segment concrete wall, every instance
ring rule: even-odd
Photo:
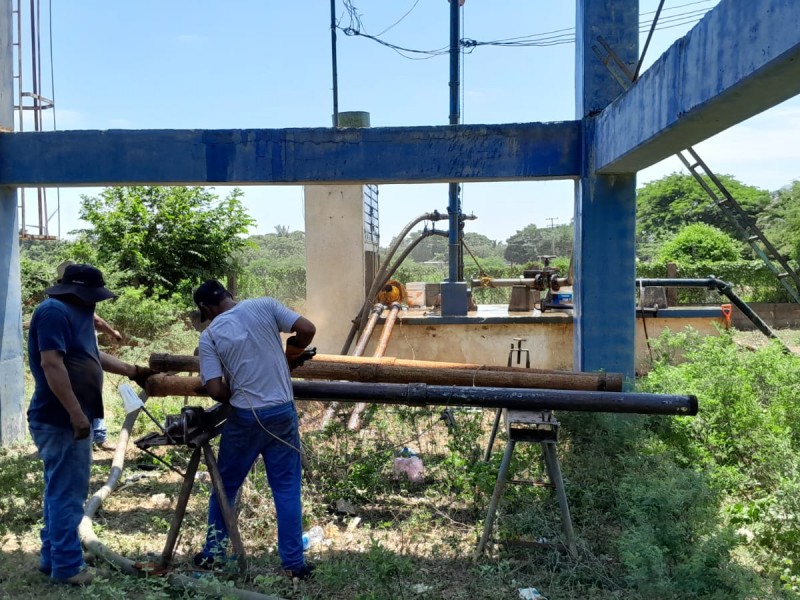
[[[440,319],[432,318],[425,322],[420,319],[398,319],[385,355],[405,359],[449,361],[491,365],[506,365],[514,338],[524,338],[523,347],[529,349],[531,358],[531,368],[571,370],[573,363],[573,325],[571,317],[538,321],[480,324],[443,324]],[[680,331],[690,326],[704,335],[717,335],[714,323],[723,324],[723,317],[706,317],[702,318],[646,318],[647,336],[642,319],[637,319],[636,342],[636,359],[637,371],[646,371],[649,356],[647,340],[658,337],[665,329]],[[383,326],[378,324],[364,354],[372,357]]]
[[[800,305],[792,303],[750,303],[748,306],[769,326],[776,329],[795,328],[800,328]],[[744,331],[748,331],[756,329],[755,325],[736,307],[733,305],[731,318],[732,324],[735,328]]]
[[[367,269],[365,263],[363,190],[361,185],[353,186],[305,186],[304,191],[307,273],[307,298],[304,315],[316,324],[318,333],[314,343],[320,353],[339,353],[347,337],[352,320],[360,310],[366,294],[364,276]]]

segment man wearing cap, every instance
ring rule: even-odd
[[[94,311],[96,303],[115,296],[107,289],[101,272],[88,264],[67,265],[59,283],[46,289],[47,298],[36,309],[31,320],[28,343],[29,363],[35,387],[27,414],[30,432],[44,466],[44,489],[42,541],[39,569],[55,582],[76,585],[88,584],[94,576],[86,568],[77,529],[83,515],[83,504],[88,494],[91,458],[91,420],[103,416],[102,389],[104,371],[126,376],[143,386],[151,370],[125,363],[98,350],[94,329]]]
[[[107,430],[104,418],[95,417],[92,422],[92,441],[95,448],[99,450],[110,451],[115,450],[115,446],[107,441]],[[104,333],[118,341],[122,341],[122,336],[118,330],[113,329],[108,322],[95,313],[93,316],[95,332]],[[66,267],[77,263],[71,260],[67,260],[58,265],[56,284],[60,283],[65,271]]]
[[[258,456],[262,456],[276,509],[278,532],[278,551],[283,568],[289,576],[303,579],[310,575],[313,566],[305,562],[303,554],[301,488],[301,449],[290,372],[300,362],[303,352],[313,339],[317,329],[310,321],[272,298],[258,298],[237,302],[218,280],[207,280],[193,294],[201,314],[201,321],[212,321],[201,334],[199,349],[201,378],[211,398],[232,406],[222,432],[219,447],[218,464],[227,499],[232,506],[239,489]],[[197,566],[208,568],[225,555],[228,535],[216,494],[212,492],[209,504],[207,539],[202,551],[193,558]],[[285,351],[280,333],[294,333],[286,340]]]

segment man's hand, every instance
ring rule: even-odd
[[[311,348],[299,349],[299,352],[295,352],[293,347],[287,345],[286,355],[290,370],[290,371],[304,364],[308,360],[312,359],[316,353],[316,348]],[[289,351],[291,347],[293,351]]]
[[[87,438],[91,433],[91,424],[85,415],[82,411],[78,411],[71,415],[70,416],[70,421],[73,431],[73,438],[76,440],[81,440]]]
[[[145,389],[147,380],[157,372],[152,369],[151,368],[138,365],[134,365],[134,371],[129,375],[129,379],[133,381],[143,389]]]

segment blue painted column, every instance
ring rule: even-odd
[[[23,437],[25,430],[25,403],[23,383],[23,349],[21,307],[17,202],[17,188],[0,187],[0,446],[7,446]],[[13,131],[13,101],[12,0],[0,0],[0,135],[7,131]],[[8,160],[9,157],[0,156],[0,161]]]
[[[598,35],[603,38],[627,65],[634,69],[638,56],[638,0],[577,0],[576,21],[576,117],[583,120],[583,161],[575,195],[574,290],[575,310],[573,368],[580,371],[603,370],[622,373],[633,379],[635,364],[635,173],[609,176],[596,174],[591,148],[595,142],[594,117],[621,93],[622,89],[592,49],[593,45],[599,48]]]

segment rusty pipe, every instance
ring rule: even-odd
[[[383,357],[388,346],[401,306],[399,302],[394,302],[386,319],[375,351],[372,357],[377,358]],[[361,424],[361,416],[367,407],[367,403],[363,402],[359,402],[354,407],[348,422],[348,429],[355,431],[359,431]]]
[[[382,314],[386,307],[380,303],[376,303],[373,308],[372,314],[363,331],[352,354],[354,356],[362,356],[364,352],[378,320]]]

